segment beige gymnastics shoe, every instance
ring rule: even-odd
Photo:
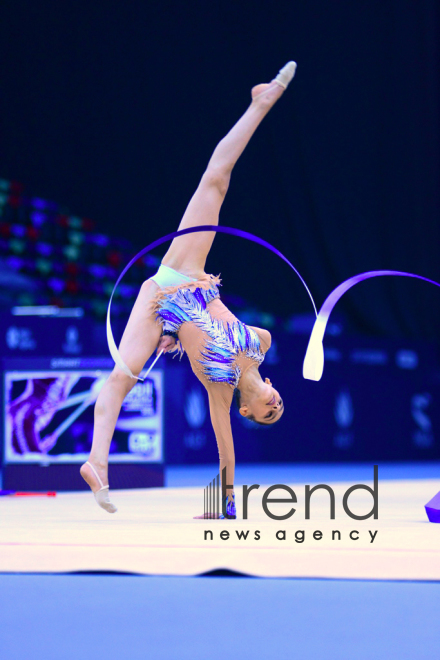
[[[90,462],[85,462],[80,469],[80,473],[84,480],[87,482],[91,489],[99,506],[108,512],[113,513],[117,512],[117,507],[110,501],[109,494],[109,485],[104,486],[97,472],[94,467]]]
[[[289,85],[295,74],[297,66],[296,62],[290,61],[281,69],[275,79],[275,81],[285,89]]]
[[[270,96],[274,102],[280,97],[282,92],[279,90],[279,86],[284,91],[290,83],[295,74],[297,66],[295,62],[291,61],[286,64],[279,72],[274,80],[269,83],[260,84],[252,88],[252,100],[254,101],[267,94],[269,99]],[[278,88],[278,92],[274,94],[273,92]]]

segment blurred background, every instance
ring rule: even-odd
[[[93,395],[112,366],[107,347],[104,322],[109,296],[120,271],[139,249],[176,228],[215,146],[249,105],[251,86],[271,80],[289,59],[297,60],[298,70],[291,87],[263,123],[236,166],[221,217],[222,224],[252,232],[280,249],[302,273],[319,306],[341,281],[366,270],[385,269],[408,271],[440,282],[439,241],[439,43],[440,11],[437,1],[306,2],[129,2],[58,3],[14,1],[2,3],[0,26],[2,69],[0,116],[0,347],[4,377],[1,433],[4,486],[81,488],[76,466],[70,482],[54,474],[50,484],[28,470],[34,465],[65,466],[86,457],[91,444]],[[217,235],[206,271],[222,275],[222,299],[242,321],[271,330],[274,345],[260,370],[282,393],[287,408],[281,422],[271,429],[255,428],[233,413],[237,462],[324,461],[428,461],[440,458],[440,386],[439,349],[440,291],[430,284],[403,278],[380,278],[360,284],[345,295],[331,317],[325,340],[326,367],[321,383],[302,379],[302,364],[314,318],[309,297],[285,262],[257,245],[225,235]],[[160,484],[162,465],[216,463],[217,451],[204,392],[186,362],[162,357],[148,384],[137,386],[123,411],[111,452],[114,463],[149,466],[151,485]],[[163,252],[155,251],[136,263],[119,286],[111,314],[116,339],[120,337],[141,283],[156,271]],[[133,484],[133,472],[125,472],[115,487]]]

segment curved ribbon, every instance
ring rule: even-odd
[[[120,355],[115,343],[111,327],[110,316],[111,305],[116,288],[127,271],[138,259],[156,247],[176,237],[191,233],[205,231],[211,231],[229,234],[249,240],[258,244],[268,249],[285,261],[295,272],[304,286],[311,300],[314,310],[316,316],[318,316],[317,309],[312,295],[306,283],[298,271],[288,259],[278,250],[266,241],[248,232],[233,228],[223,226],[201,225],[188,228],[182,230],[173,232],[151,243],[134,256],[121,273],[112,291],[109,302],[107,312],[106,328],[108,345],[112,357],[117,366],[127,375],[134,379],[144,380],[133,375],[129,367],[125,364]]]
[[[322,376],[324,365],[324,359],[323,338],[329,317],[334,307],[344,293],[356,284],[360,282],[373,277],[394,275],[414,278],[426,281],[440,287],[440,283],[425,277],[405,272],[386,270],[363,272],[362,273],[347,280],[342,283],[331,292],[324,302],[317,316],[310,338],[303,365],[303,377],[310,380],[319,381]]]

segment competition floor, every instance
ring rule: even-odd
[[[98,507],[89,493],[59,493],[56,498],[0,498],[0,572],[61,573],[83,571],[112,571],[151,575],[195,576],[222,569],[257,577],[301,577],[410,580],[440,580],[440,538],[438,526],[428,522],[423,505],[440,489],[440,466],[431,464],[423,466],[379,466],[379,517],[360,521],[350,518],[342,508],[343,493],[352,485],[362,483],[372,486],[373,466],[247,466],[237,470],[236,484],[260,484],[260,488],[249,495],[249,519],[242,520],[241,488],[236,486],[238,517],[235,521],[193,520],[192,516],[203,513],[203,487],[215,474],[215,467],[195,469],[188,468],[168,470],[168,488],[113,491],[112,498],[120,510],[112,516]],[[271,520],[264,512],[261,505],[262,495],[267,486],[276,483],[288,483],[297,496],[296,512],[288,521]],[[305,520],[304,484],[326,483],[332,487],[336,496],[335,520],[330,520],[329,493],[320,490],[312,495],[310,520]],[[373,497],[366,490],[360,490],[350,494],[349,505],[353,514],[362,515],[372,510]],[[271,504],[271,511],[282,516],[293,504]],[[229,539],[220,538],[221,531],[229,531]],[[271,497],[286,497],[286,493],[277,492]],[[185,486],[185,480],[197,485]]]
[[[249,498],[249,520],[241,520],[241,490],[236,487],[239,519],[235,521],[193,520],[192,515],[203,512],[203,488],[216,473],[216,466],[168,469],[166,489],[113,492],[119,511],[113,517],[100,510],[88,493],[65,493],[53,498],[0,498],[0,656],[9,660],[68,660],[103,657],[107,660],[187,660],[215,660],[231,655],[241,658],[368,660],[431,660],[439,656],[438,604],[440,600],[440,525],[428,523],[423,505],[440,489],[440,464],[379,465],[379,519],[352,520],[342,511],[342,494],[354,483],[372,484],[372,465],[239,466],[236,484],[262,484]],[[272,521],[261,509],[261,492],[274,483],[289,483],[298,497],[297,511],[289,521]],[[310,520],[304,520],[304,484],[330,484],[336,493],[336,517],[329,521],[328,493],[313,494]],[[359,515],[371,511],[372,495],[363,492],[349,496],[350,508]],[[239,577],[205,577],[208,572],[223,569],[266,579]],[[234,531],[250,531],[247,541],[238,539]],[[295,532],[305,530],[304,543],[295,542]],[[275,539],[277,530],[286,530],[286,541]],[[214,541],[204,541],[204,530],[212,530]],[[218,537],[221,530],[233,532],[227,541]],[[332,530],[340,530],[341,540],[331,540]],[[359,540],[350,540],[349,533],[357,529]],[[322,531],[322,540],[313,539],[313,531]],[[252,540],[255,530],[260,530],[260,541]],[[370,532],[378,531],[372,544]]]

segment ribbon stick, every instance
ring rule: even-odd
[[[306,283],[298,271],[288,259],[278,250],[266,241],[248,232],[230,227],[206,225],[187,228],[179,231],[173,232],[153,242],[143,249],[131,259],[120,275],[115,285],[111,294],[108,306],[106,324],[107,340],[111,356],[118,367],[126,374],[132,378],[142,381],[142,378],[134,376],[129,368],[122,359],[115,343],[111,327],[110,317],[111,305],[116,289],[124,275],[128,270],[136,261],[149,252],[160,245],[170,240],[182,235],[204,231],[211,231],[228,234],[246,239],[261,245],[275,254],[287,263],[300,279],[310,298],[316,316],[318,315],[316,306],[312,295]]]
[[[156,363],[159,359],[163,353],[164,351],[162,348],[161,350],[157,355],[157,356],[153,362],[148,369],[144,376],[139,380],[142,380],[142,382],[146,379],[148,375],[151,371]]]
[[[390,270],[381,270],[377,271],[371,271],[359,274],[343,282],[331,292],[324,302],[317,316],[310,338],[303,365],[303,377],[310,380],[319,381],[322,377],[324,365],[324,358],[323,339],[329,317],[334,307],[344,293],[358,283],[371,278],[381,276],[399,276],[415,278],[425,281],[440,287],[440,283],[425,277],[410,273]]]

